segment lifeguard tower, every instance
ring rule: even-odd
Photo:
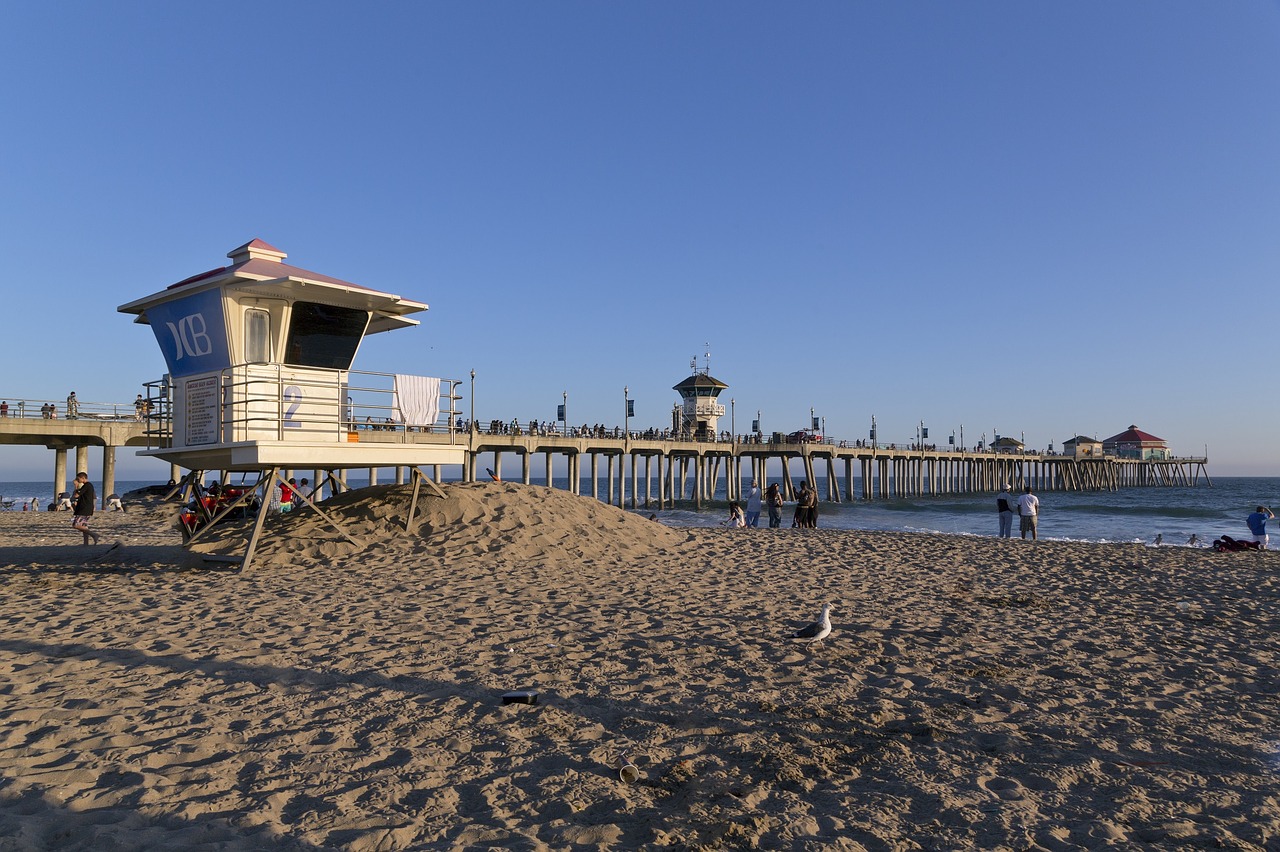
[[[695,357],[690,363],[692,374],[673,387],[681,396],[681,403],[674,412],[673,430],[678,434],[687,435],[697,440],[713,439],[717,433],[718,418],[725,414],[725,407],[717,402],[717,396],[729,386],[709,375],[709,363],[700,371]]]
[[[464,464],[467,450],[454,428],[457,381],[414,375],[358,372],[350,369],[365,335],[418,325],[409,315],[427,310],[428,305],[285,264],[286,253],[256,239],[229,252],[232,264],[184,279],[160,291],[117,308],[151,326],[169,369],[162,381],[148,383],[148,449],[140,452],[191,470],[186,480],[199,490],[205,471],[257,471],[262,508],[244,561],[247,565],[275,483],[284,481],[280,472],[296,469],[340,471],[352,468],[412,467],[415,503],[422,465]]]

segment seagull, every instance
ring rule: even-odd
[[[824,639],[833,631],[830,619],[831,605],[825,604],[817,621],[809,624],[791,633],[789,638],[801,640],[811,643]]]

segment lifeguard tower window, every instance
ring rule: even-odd
[[[284,362],[292,365],[344,370],[349,369],[370,319],[370,312],[350,308],[295,301],[292,307],[292,314],[286,346]]]
[[[270,332],[270,315],[269,311],[258,309],[250,309],[245,311],[245,362],[250,363],[269,363],[272,359],[272,352]]]

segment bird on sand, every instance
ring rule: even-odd
[[[824,639],[833,631],[830,619],[831,605],[825,604],[817,621],[809,624],[791,633],[790,638],[813,643]]]

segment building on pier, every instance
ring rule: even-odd
[[[1079,459],[1096,458],[1101,458],[1104,452],[1103,443],[1097,439],[1078,435],[1063,442],[1063,455]]]
[[[1025,449],[1023,442],[1017,439],[1006,436],[1002,436],[993,441],[990,446],[991,450],[998,453],[1022,453]]]
[[[1103,441],[1104,452],[1119,458],[1147,460],[1162,460],[1170,457],[1167,441],[1138,429],[1135,425],[1130,425],[1128,429]]]
[[[695,358],[690,365],[693,373],[672,388],[681,395],[681,403],[673,412],[673,431],[680,435],[688,435],[699,441],[714,438],[718,433],[718,419],[725,414],[725,407],[717,402],[718,395],[729,386],[709,375],[709,367],[698,370]]]

